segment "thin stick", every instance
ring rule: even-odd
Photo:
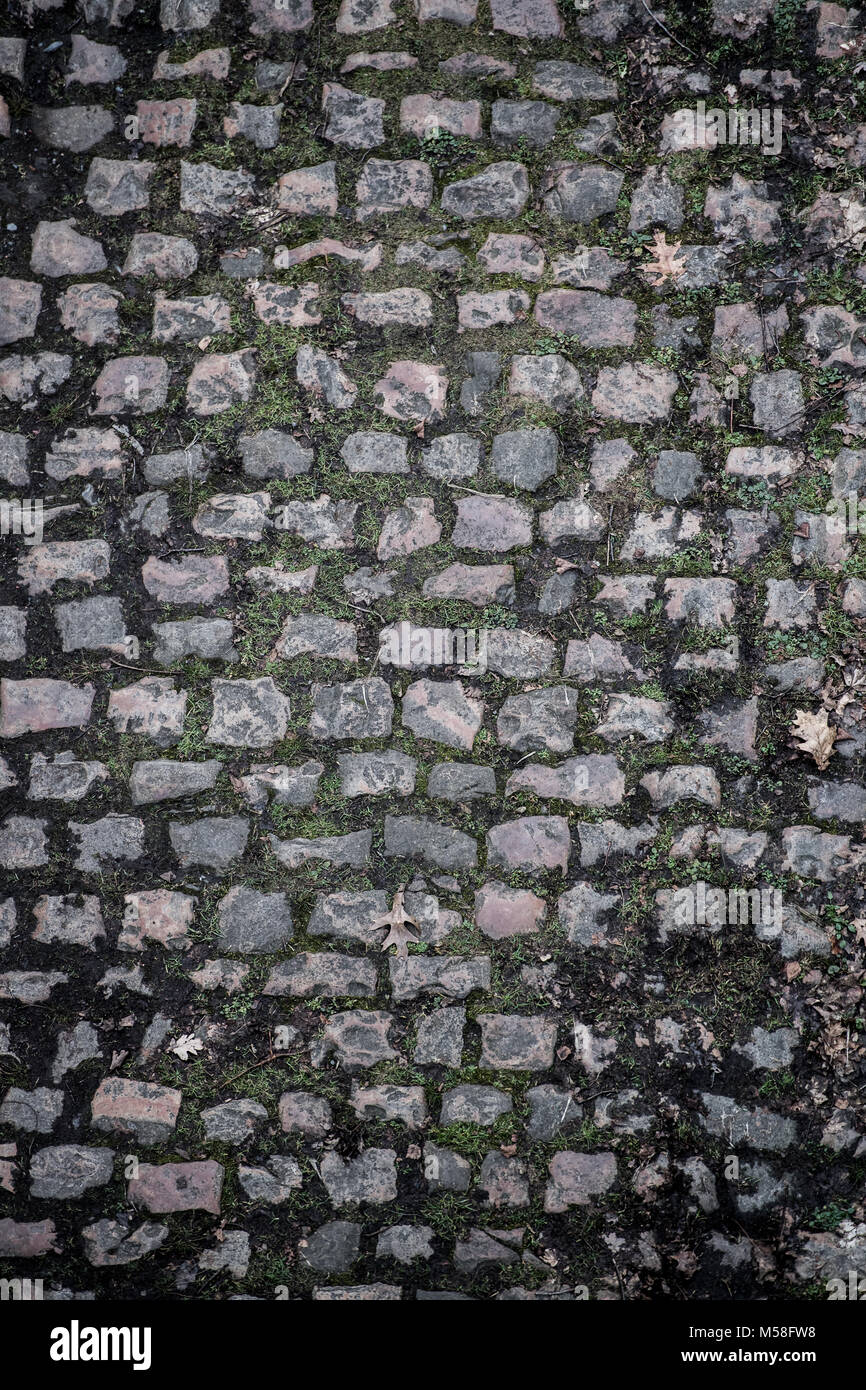
[[[299,58],[299,54],[296,54],[293,61],[291,69],[285,81],[280,89],[279,96],[282,97],[286,90],[293,81]]]
[[[646,0],[641,0],[644,9],[647,14],[653,21],[659,27],[680,47],[685,51],[702,62],[709,62],[709,60],[700,55],[683,43],[667,28],[665,24],[654,15],[646,3]]]
[[[142,674],[151,674],[159,676],[165,675],[165,668],[157,670],[136,667],[119,661],[113,658],[109,658],[110,664]]]
[[[271,1052],[269,1056],[256,1063],[251,1065],[223,1083],[218,1089],[221,1090],[227,1086],[232,1084],[251,1071],[276,1060],[276,1054]]]
[[[492,494],[485,492],[452,482],[446,480],[446,486],[476,495],[484,497],[489,497],[499,499],[503,499],[507,496],[504,494]]]

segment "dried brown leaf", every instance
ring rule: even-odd
[[[655,278],[657,284],[662,284],[666,279],[679,280],[686,271],[686,265],[680,253],[681,241],[667,243],[666,233],[656,231],[652,248],[647,248],[648,252],[653,253],[655,258],[645,263],[643,269],[646,274]]]
[[[798,751],[810,755],[820,770],[825,770],[834,751],[834,746],[837,736],[837,731],[829,725],[827,711],[822,709],[816,713],[800,710],[795,710],[795,721],[791,728],[797,743]]]
[[[408,957],[408,943],[417,941],[417,935],[407,929],[407,923],[418,929],[418,922],[405,911],[404,902],[404,888],[400,887],[396,892],[391,909],[377,918],[372,925],[376,927],[385,927],[389,929],[380,947],[383,952],[392,945],[396,947],[396,955],[403,958]]]

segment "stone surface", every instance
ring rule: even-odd
[[[249,823],[243,816],[221,818],[207,817],[190,824],[172,822],[169,826],[169,840],[182,868],[198,865],[210,867],[218,871],[227,870],[231,864],[243,854],[249,836]]]
[[[865,127],[856,113],[864,18],[843,6],[712,0],[698,16],[628,0],[335,0],[166,0],[142,9],[129,0],[24,0],[9,10],[0,39],[0,140],[5,141],[0,298],[0,867],[0,1264],[42,1280],[47,1301],[762,1301],[824,1298],[866,1269],[862,1028],[866,584],[860,552],[866,484]]]
[[[449,871],[474,868],[477,861],[477,848],[475,840],[464,833],[423,817],[399,816],[386,818],[384,829],[386,856],[404,859],[416,859],[440,869]]]
[[[338,145],[356,149],[370,149],[384,142],[383,118],[386,103],[382,100],[353,92],[337,83],[326,83],[323,88],[322,103],[327,119],[324,138]]]
[[[460,682],[440,682],[422,680],[414,682],[407,688],[402,704],[402,723],[419,739],[429,739],[450,747],[471,751],[475,736],[481,724],[483,708],[481,702],[467,697]]]
[[[149,206],[150,198],[149,186],[155,167],[150,161],[129,161],[94,158],[91,163],[85,190],[86,201],[93,211],[102,216],[117,216]]]
[[[168,236],[158,233],[136,233],[132,238],[123,268],[123,273],[135,276],[153,275],[159,280],[172,280],[186,278],[194,272],[198,263],[198,250],[187,238]],[[88,267],[97,270],[104,268],[104,264]]]
[[[36,1134],[50,1134],[56,1127],[63,1109],[63,1091],[41,1087],[29,1091],[13,1086],[7,1090],[0,1106],[0,1122],[14,1129]]]
[[[95,1129],[132,1135],[141,1144],[157,1144],[169,1137],[174,1130],[181,1101],[181,1093],[175,1089],[144,1082],[128,1081],[118,1078],[102,1081],[93,1097],[91,1108],[91,1123]]]
[[[511,870],[520,869],[528,871],[559,868],[565,873],[572,846],[567,822],[563,817],[547,816],[536,816],[519,819],[492,827],[487,836],[488,866]]]
[[[236,886],[229,891],[220,903],[218,915],[219,933],[218,943],[221,950],[246,954],[268,954],[284,947],[293,935],[291,906],[283,893],[262,893],[244,886]]]
[[[108,1148],[89,1148],[78,1145],[60,1145],[42,1149],[33,1154],[30,1169],[31,1197],[58,1200],[78,1200],[90,1189],[102,1186],[110,1180],[114,1166],[114,1151]]]
[[[482,1039],[481,1064],[494,1070],[545,1071],[552,1065],[556,1033],[556,1025],[540,1017],[526,1017],[499,1015],[478,1015]]]
[[[314,684],[312,688],[313,712],[310,721],[310,733],[315,740],[323,740],[387,737],[391,730],[393,702],[389,688],[380,677],[334,685]]]
[[[573,407],[575,402],[583,399],[585,394],[579,372],[561,353],[552,353],[544,356],[516,355],[512,358],[508,387],[510,395],[529,399],[559,412],[564,412]]]
[[[595,1197],[601,1195],[609,1189],[616,1180],[617,1174],[616,1158],[613,1153],[603,1152],[587,1154],[565,1151],[554,1157],[549,1166],[551,1180],[545,1191],[544,1206],[547,1212],[565,1212],[569,1207],[586,1205]]]
[[[593,396],[593,407],[600,415],[633,424],[650,424],[655,421],[666,419],[670,412],[673,396],[679,384],[674,373],[649,364],[637,363],[618,368],[601,368]]]
[[[532,538],[532,515],[530,510],[521,504],[494,497],[469,497],[457,501],[457,519],[451,539],[456,546],[493,553],[502,553],[517,547],[528,545]]]
[[[75,230],[76,222],[72,218],[54,222],[41,221],[33,232],[30,268],[33,273],[56,277],[104,271],[107,266],[107,260],[99,242]]]
[[[475,921],[483,934],[495,940],[534,933],[547,914],[544,900],[528,890],[514,889],[500,883],[491,882],[484,885],[475,895]]]
[[[155,1214],[201,1210],[219,1216],[220,1202],[224,1173],[222,1165],[212,1159],[186,1163],[140,1164],[138,1175],[129,1182],[127,1192],[129,1200]]]
[[[448,185],[440,196],[443,211],[470,223],[485,218],[504,218],[515,217],[521,213],[529,197],[529,183],[526,169],[522,164],[504,161],[488,165],[481,173],[471,178]]]
[[[356,1158],[346,1161],[334,1153],[328,1153],[322,1160],[320,1167],[322,1180],[334,1205],[338,1208],[363,1202],[379,1205],[395,1200],[397,1194],[395,1160],[394,1150],[370,1148]]]

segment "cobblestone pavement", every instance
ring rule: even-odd
[[[656,15],[636,0],[169,0],[25,0],[0,25],[0,344],[0,673],[0,1274],[41,1279],[51,1298],[256,1299],[816,1299],[866,1265],[864,710],[866,343],[866,20],[855,10],[798,0],[672,4]]]

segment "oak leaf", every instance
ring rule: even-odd
[[[798,751],[809,754],[820,770],[825,770],[834,751],[834,744],[837,738],[837,731],[829,725],[826,710],[822,709],[816,713],[800,710],[795,710],[795,721],[791,728],[797,743]]]
[[[661,284],[665,279],[679,280],[685,272],[687,267],[680,253],[682,243],[678,241],[667,243],[666,233],[657,231],[654,235],[653,245],[646,250],[654,254],[655,259],[644,264],[643,269],[646,274],[656,278],[656,283]]]
[[[407,923],[418,929],[418,922],[406,912],[404,904],[404,887],[402,886],[396,891],[391,909],[378,917],[372,925],[376,927],[385,927],[389,929],[380,947],[383,952],[392,946],[396,946],[396,956],[404,958],[408,957],[408,943],[417,941],[417,935],[408,929]]]

